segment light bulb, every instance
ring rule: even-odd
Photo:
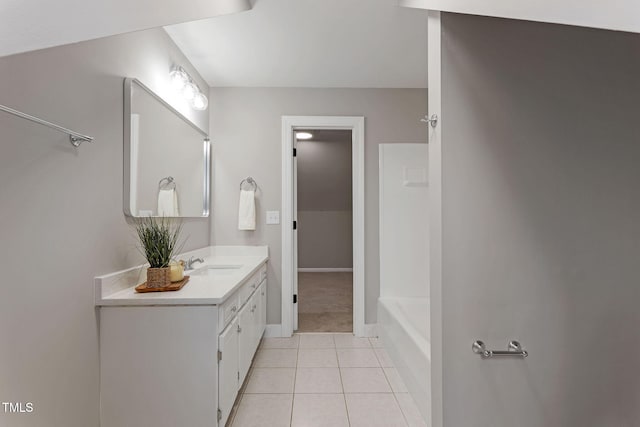
[[[307,140],[312,138],[313,136],[311,133],[307,132],[296,132],[296,138],[300,140]]]
[[[192,104],[194,109],[199,110],[204,110],[207,108],[208,104],[208,100],[206,96],[202,93],[200,92],[195,95],[195,96]]]
[[[185,86],[183,90],[183,96],[184,96],[186,100],[191,101],[193,100],[198,92],[198,89],[193,82],[188,82]]]
[[[188,78],[185,72],[180,68],[176,68],[170,72],[171,84],[174,89],[179,90],[183,89],[188,81]]]

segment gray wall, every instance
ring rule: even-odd
[[[635,365],[640,358],[640,323],[638,269],[640,262],[640,119],[640,35],[458,15],[443,14],[442,56],[443,286],[444,426],[516,426],[523,427],[640,426],[640,382]],[[482,360],[469,350],[474,339],[482,339],[492,348],[505,349],[508,339],[520,339],[531,355],[525,360]]]
[[[298,211],[297,221],[298,229],[298,268],[353,268],[353,232],[352,211]]]
[[[298,268],[353,268],[352,187],[352,140],[350,131],[334,131],[336,139],[330,141],[320,140],[297,141],[297,176],[298,263]],[[317,136],[318,132],[312,131]]]
[[[270,248],[268,303],[268,324],[279,324],[281,317],[281,226],[265,225],[264,211],[281,209],[281,115],[353,115],[366,117],[365,179],[366,215],[365,221],[366,243],[366,323],[376,323],[376,303],[379,291],[378,219],[378,144],[388,142],[422,142],[427,140],[427,129],[418,119],[426,114],[427,94],[426,89],[342,89],[214,88],[210,90],[211,132],[215,159],[212,230],[212,241],[216,244],[267,244]],[[238,184],[247,175],[253,176],[260,187],[257,204],[258,214],[257,230],[253,232],[237,231]]]
[[[34,402],[35,410],[32,414],[7,415],[0,411],[0,425],[21,426],[82,427],[98,426],[99,397],[98,388],[99,375],[97,317],[94,308],[93,276],[129,267],[141,262],[134,243],[133,231],[124,219],[122,202],[123,150],[123,80],[124,76],[137,77],[156,90],[161,90],[173,59],[189,68],[186,60],[161,29],[7,57],[0,59],[0,102],[96,137],[94,144],[85,144],[76,151],[68,144],[68,136],[0,112],[0,230],[2,237],[0,251],[3,279],[0,289],[0,323],[2,327],[0,351],[0,395],[2,401]],[[209,220],[188,220],[184,230],[190,237],[185,250],[209,244]],[[208,118],[206,113],[199,121],[206,129]]]

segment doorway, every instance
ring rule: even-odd
[[[357,336],[365,336],[364,311],[364,117],[287,116],[282,118],[282,261],[282,336],[289,336],[300,327],[300,319],[304,330],[316,327],[328,329],[341,328],[331,333],[347,329]],[[298,149],[302,149],[301,154],[319,148],[319,144],[298,145],[299,139],[296,134],[303,131],[309,133],[316,132],[327,137],[345,137],[351,154],[351,204],[350,221],[351,249],[351,266],[312,267],[306,262],[320,262],[320,258],[306,256],[327,243],[320,240],[330,241],[327,234],[317,235],[318,231],[313,225],[301,231],[305,223],[312,224],[323,214],[309,214],[305,210],[300,216],[298,185]],[[322,260],[337,265],[336,254],[330,254],[331,260]],[[351,315],[351,324],[343,319]],[[301,253],[298,248],[301,242],[304,246]],[[314,203],[303,198],[302,203]],[[343,147],[334,147],[336,152]],[[350,311],[344,305],[350,305]],[[301,302],[306,296],[306,303]],[[345,247],[341,246],[343,255]]]
[[[298,275],[298,332],[353,332],[353,220],[352,197],[352,130],[300,129],[295,132],[296,159],[294,183],[296,200],[297,241]]]

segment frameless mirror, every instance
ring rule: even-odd
[[[133,78],[126,78],[124,84],[124,214],[135,217],[159,216],[174,217],[205,217],[209,216],[210,178],[210,142],[207,134],[139,81]]]

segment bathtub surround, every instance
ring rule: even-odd
[[[2,153],[0,157],[0,180],[10,184],[0,186],[0,215],[3,225],[0,258],[7,267],[4,284],[0,289],[0,325],[20,325],[3,329],[3,344],[0,348],[0,396],[8,401],[29,401],[35,405],[32,414],[6,414],[0,411],[0,425],[27,427],[46,425],[52,427],[98,427],[99,384],[98,336],[91,283],[95,275],[140,264],[142,260],[136,248],[134,233],[123,214],[122,196],[123,158],[123,77],[136,76],[159,93],[169,89],[168,71],[174,60],[189,68],[187,60],[163,31],[158,29],[12,56],[0,58],[0,97],[2,103],[74,129],[81,129],[95,137],[96,144],[84,144],[81,151],[71,147],[65,135],[6,114],[0,114]],[[184,235],[189,237],[185,250],[209,245],[209,219],[184,220]],[[184,111],[203,128],[208,128],[208,113]],[[196,71],[190,68],[190,75],[197,76]],[[199,84],[206,85],[199,77]]]
[[[442,298],[444,405],[444,426],[468,425],[470,418],[478,425],[533,427],[543,426],[640,426],[640,411],[635,363],[640,357],[640,321],[638,276],[640,229],[640,175],[639,160],[640,110],[640,35],[580,28],[450,14],[442,14],[442,126],[438,131],[442,137]],[[471,353],[471,342],[481,338],[489,348],[502,348],[515,337],[530,351],[526,360],[483,360]],[[623,357],[611,349],[624,349]]]
[[[431,368],[429,254],[429,202],[428,163],[430,146],[423,144],[380,144],[380,157],[380,297],[378,303],[378,331],[380,340],[387,349],[399,375],[404,381],[424,420],[431,422]]]
[[[215,152],[216,162],[213,180],[215,187],[213,194],[213,206],[234,206],[237,201],[237,183],[250,174],[261,184],[262,192],[257,201],[258,218],[264,218],[264,211],[281,209],[281,116],[286,115],[344,115],[365,117],[365,179],[367,183],[365,190],[366,280],[365,299],[365,320],[367,324],[375,323],[379,283],[378,262],[378,144],[388,142],[426,142],[428,128],[418,121],[426,114],[427,91],[423,89],[313,89],[291,88],[212,88],[210,92],[211,106],[211,140],[217,142]],[[236,230],[237,217],[234,212],[221,210],[212,214],[212,239],[217,244],[267,244],[270,248],[268,315],[268,324],[281,324],[281,230],[279,226],[267,226],[260,220],[255,231],[250,237]]]

